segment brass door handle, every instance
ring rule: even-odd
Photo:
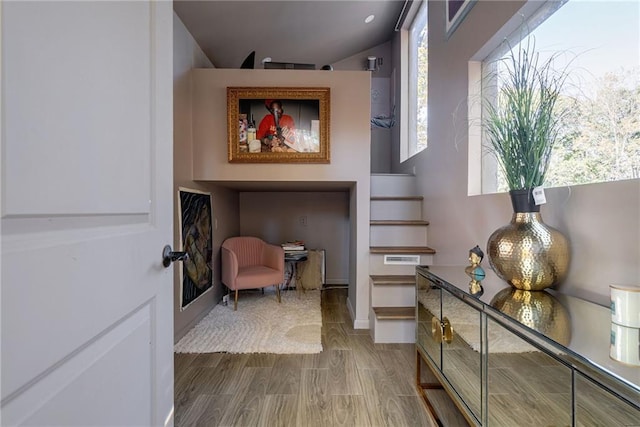
[[[436,317],[432,317],[431,328],[432,335],[433,339],[437,342],[442,342],[443,333],[441,323]]]
[[[450,322],[448,318],[444,317],[442,322],[443,336],[443,342],[450,344],[453,340],[454,330],[453,332],[453,327]]]
[[[439,321],[436,317],[432,317],[432,326],[431,330],[433,338],[436,342],[443,342],[449,344],[453,341],[453,337],[454,333],[453,328],[448,318],[444,317],[442,321]]]

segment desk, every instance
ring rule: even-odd
[[[285,251],[285,280],[284,284],[286,289],[290,289],[291,284],[293,278],[295,287],[295,278],[297,270],[297,263],[307,261],[308,257],[308,250],[296,250],[294,251]]]

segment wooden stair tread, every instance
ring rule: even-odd
[[[434,254],[437,252],[435,250],[429,247],[425,246],[414,247],[396,246],[377,246],[375,247],[370,247],[370,253],[375,254]]]
[[[424,200],[424,196],[371,196],[370,199],[372,201],[420,201]]]
[[[410,320],[415,319],[415,307],[372,307],[377,320]]]
[[[372,275],[369,277],[373,280],[373,285],[409,285],[414,286],[416,281],[415,275]]]
[[[389,225],[412,226],[425,226],[429,225],[429,221],[419,220],[371,220],[369,225]]]

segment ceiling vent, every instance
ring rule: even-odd
[[[280,62],[264,62],[264,69],[284,69],[307,70],[316,70],[315,64],[288,63]]]

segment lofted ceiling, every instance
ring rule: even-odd
[[[219,68],[238,68],[252,51],[256,51],[254,68],[263,68],[262,59],[269,56],[274,62],[314,64],[317,70],[324,65],[333,63],[386,42],[392,38],[396,24],[405,4],[405,0],[292,0],[284,1],[262,0],[257,1],[175,0],[174,10],[213,64]],[[364,19],[373,14],[375,19],[367,24]]]

